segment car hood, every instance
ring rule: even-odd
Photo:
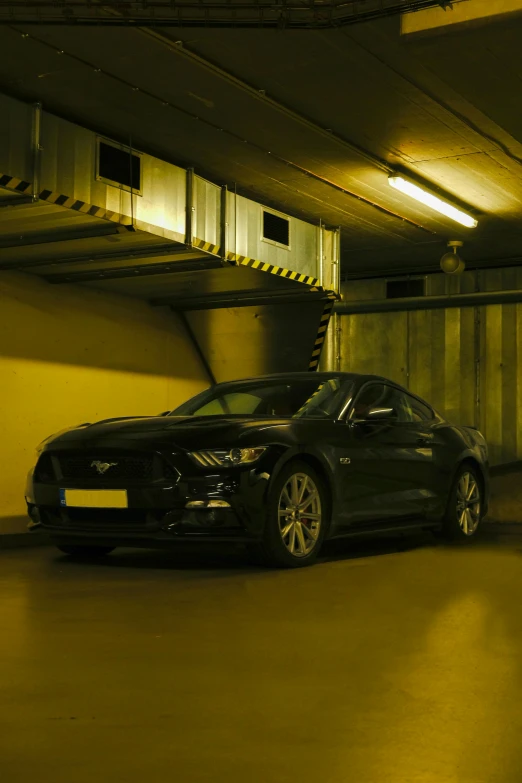
[[[111,419],[74,428],[49,439],[45,444],[45,448],[51,450],[58,448],[84,448],[104,446],[113,447],[131,445],[151,448],[165,444],[185,450],[243,445],[247,446],[259,444],[275,430],[288,427],[290,423],[288,419],[254,419],[247,417],[194,417],[163,417]]]

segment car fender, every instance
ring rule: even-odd
[[[488,477],[488,466],[484,464],[480,453],[473,449],[467,448],[461,452],[458,459],[455,464],[451,474],[451,480],[450,487],[452,486],[458,471],[463,463],[467,460],[470,460],[477,464],[484,482],[486,491],[487,491],[489,482]]]
[[[268,487],[268,492],[270,492],[271,488],[281,472],[288,463],[295,459],[302,459],[306,461],[307,457],[311,458],[321,466],[322,472],[326,478],[327,486],[331,493],[332,508],[336,505],[336,484],[334,475],[330,464],[322,452],[312,447],[301,444],[287,448],[280,456],[272,470]]]
[[[471,460],[478,465],[482,477],[484,497],[484,513],[487,513],[489,505],[489,476],[488,467],[481,458],[481,455],[472,449],[466,448],[461,451],[452,468],[448,473],[448,481],[446,487],[446,501],[444,507],[446,507],[449,496],[458,472],[461,467],[467,460]]]
[[[25,493],[25,499],[28,504],[34,504],[34,468],[31,468],[27,474],[26,480]]]

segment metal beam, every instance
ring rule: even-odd
[[[390,312],[470,307],[485,305],[515,303],[522,302],[522,290],[504,290],[500,291],[477,292],[465,294],[455,294],[440,296],[432,296],[413,298],[404,298],[380,300],[370,300],[350,302],[337,302],[334,306],[334,312],[340,315],[349,315]]]
[[[294,288],[293,292],[287,291],[280,292],[270,291],[230,291],[217,294],[202,295],[195,297],[181,297],[169,296],[151,300],[152,306],[169,306],[176,310],[201,310],[245,307],[278,304],[286,304],[302,302],[326,301],[325,293],[308,291],[296,293]]]
[[[107,225],[98,225],[88,228],[84,226],[80,229],[71,229],[63,231],[54,231],[50,230],[44,233],[40,233],[32,232],[26,235],[8,235],[0,238],[0,249],[16,248],[21,247],[37,246],[41,244],[58,243],[84,239],[89,239],[127,232],[129,228],[112,223],[107,222]]]
[[[427,275],[441,275],[440,263],[433,264],[414,267],[399,267],[397,266],[379,270],[377,269],[363,272],[359,270],[351,273],[344,271],[341,277],[341,282],[348,283],[379,279],[385,279],[387,280],[422,276]],[[500,269],[518,266],[522,264],[522,256],[509,256],[509,257],[489,259],[479,259],[473,262],[466,262],[466,273],[473,272],[480,272]]]
[[[187,255],[187,248],[183,245],[169,243],[142,248],[121,250],[111,253],[92,253],[83,255],[65,256],[58,259],[54,256],[40,257],[36,259],[27,259],[0,263],[0,270],[14,270],[52,265],[62,265],[80,263],[108,262],[127,259],[130,261],[143,258],[159,258],[165,256]]]
[[[186,262],[166,262],[155,264],[137,265],[105,270],[101,268],[96,270],[42,275],[48,282],[57,284],[70,283],[76,283],[144,277],[161,274],[166,274],[202,271],[222,267],[221,259],[197,258]]]
[[[17,196],[13,195],[13,196],[4,197],[0,196],[0,208],[9,207],[14,207],[21,206],[34,203],[34,200],[32,196]]]

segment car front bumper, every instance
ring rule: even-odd
[[[266,510],[266,497],[269,475],[258,470],[246,469],[236,470],[205,475],[198,475],[173,483],[163,482],[147,485],[117,486],[127,491],[128,507],[123,509],[76,508],[63,506],[61,489],[100,489],[100,483],[95,487],[76,482],[73,488],[57,482],[41,483],[29,476],[26,492],[26,499],[30,518],[29,529],[46,531],[55,539],[61,542],[86,540],[112,546],[163,546],[181,539],[234,541],[243,542],[259,539],[263,532]],[[115,489],[113,484],[102,488]]]

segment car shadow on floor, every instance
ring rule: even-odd
[[[68,563],[77,567],[85,566],[112,569],[126,568],[133,569],[196,571],[214,572],[214,574],[235,572],[239,574],[254,573],[269,573],[272,569],[257,565],[249,557],[244,548],[227,544],[182,544],[167,550],[131,549],[117,549],[109,555],[95,560],[86,560],[58,555],[56,559],[61,564]],[[412,534],[390,534],[385,536],[339,539],[325,543],[316,565],[326,564],[335,561],[348,561],[356,559],[390,555],[440,545],[435,537],[428,532],[421,532]]]
[[[187,571],[198,571],[207,575],[227,575],[231,573],[245,574],[265,570],[249,561],[244,550],[230,545],[212,544],[202,545],[181,545],[167,549],[138,549],[118,548],[107,556],[95,559],[87,559],[57,555],[57,560],[60,564],[78,567],[97,567],[111,570],[120,569]]]
[[[384,556],[440,546],[441,542],[430,532],[421,530],[417,532],[407,533],[396,532],[383,535],[377,535],[341,538],[325,543],[318,562],[326,562]]]

